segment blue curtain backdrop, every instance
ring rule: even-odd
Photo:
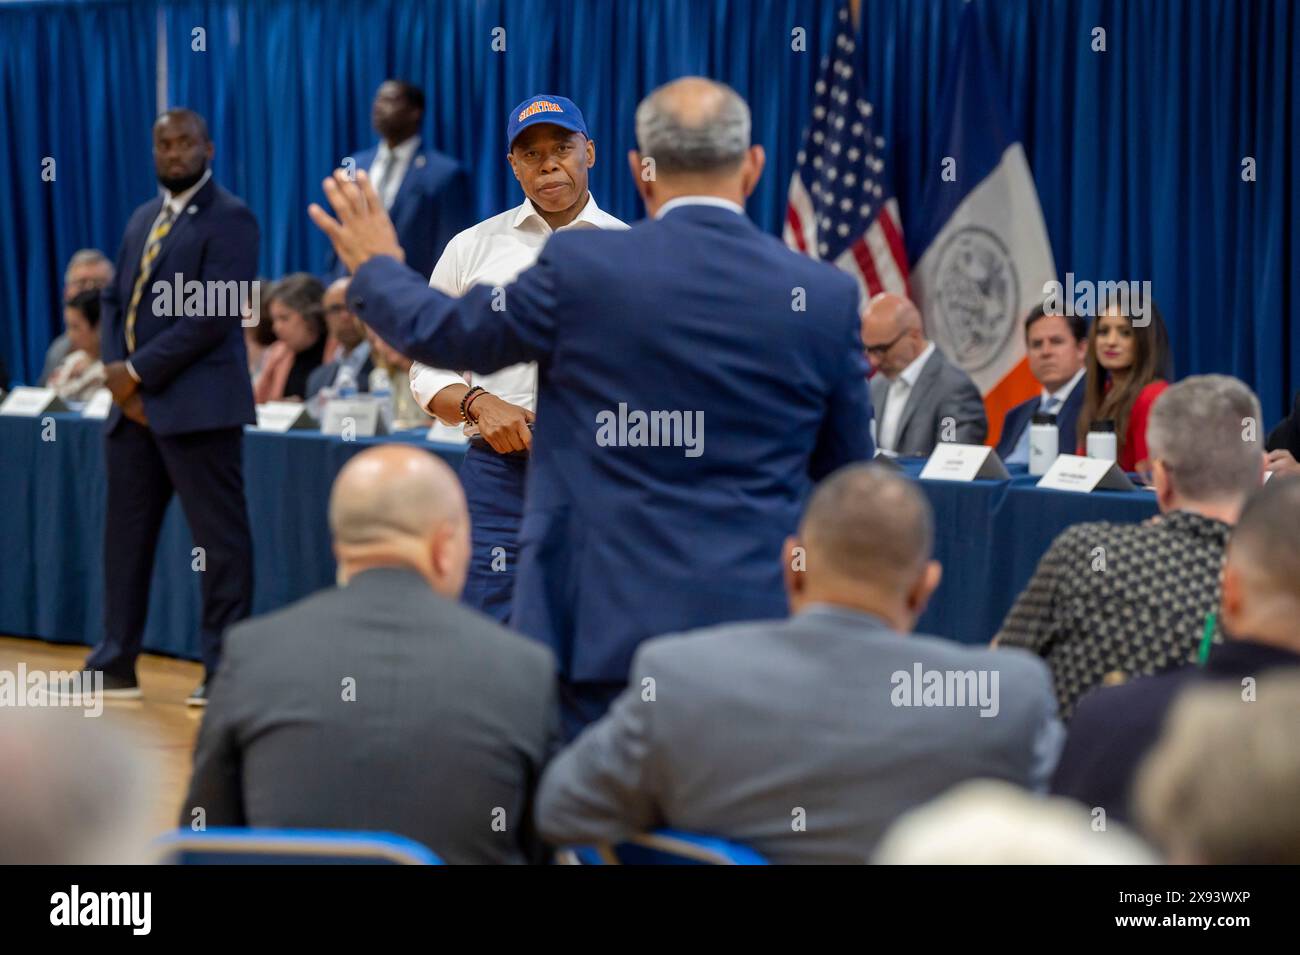
[[[319,194],[319,179],[346,154],[371,142],[368,104],[379,81],[393,74],[423,85],[429,100],[423,136],[474,171],[476,210],[485,217],[517,201],[518,190],[503,159],[506,110],[533,91],[571,95],[585,110],[598,147],[593,190],[604,207],[627,220],[641,215],[626,168],[636,101],[653,86],[684,73],[704,73],[732,83],[754,106],[756,139],[768,150],[769,168],[749,210],[762,227],[779,232],[787,186],[836,6],[832,0],[379,0],[193,0],[161,3],[52,3],[0,6],[0,73],[7,155],[21,169],[69,139],[85,158],[77,176],[60,159],[58,191],[27,174],[8,176],[12,214],[0,236],[0,280],[7,308],[0,355],[19,377],[33,377],[56,326],[59,273],[71,250],[92,243],[113,252],[129,209],[151,190],[148,122],[153,111],[154,17],[163,11],[168,101],[207,114],[217,143],[216,175],[249,203],[263,225],[262,270],[268,275],[322,266],[326,248],[303,211]],[[1295,303],[1297,155],[1289,146],[1300,129],[1300,79],[1292,57],[1300,39],[1300,9],[1290,0],[973,0],[992,46],[1012,120],[1033,168],[1059,272],[1094,279],[1149,279],[1171,329],[1178,375],[1217,370],[1241,376],[1258,390],[1269,424],[1281,416],[1300,381],[1300,304]],[[862,0],[862,67],[893,162],[905,233],[940,157],[934,155],[937,99],[965,0]],[[791,30],[806,29],[806,52],[791,50]],[[1245,157],[1255,160],[1256,182],[1241,181]],[[1096,27],[1106,30],[1106,52],[1091,50]],[[497,27],[504,29],[505,52],[491,48]]]
[[[116,2],[89,4],[21,4],[0,6],[0,163],[4,164],[0,226],[0,358],[16,381],[33,380],[39,375],[46,349],[62,325],[61,294],[63,270],[72,253],[83,247],[98,247],[113,258],[130,211],[155,187],[149,142],[155,97],[156,14],[151,4]]]

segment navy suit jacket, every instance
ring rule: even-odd
[[[412,158],[389,213],[409,265],[428,280],[438,259],[449,240],[473,224],[471,187],[467,173],[453,158],[432,150],[419,152]],[[355,168],[369,170],[379,150],[376,146],[353,154]],[[344,272],[331,251],[330,271],[340,275]]]
[[[512,625],[553,648],[563,677],[576,681],[625,682],[633,651],[647,637],[733,620],[782,617],[788,612],[782,585],[781,542],[794,530],[813,482],[842,465],[871,457],[870,408],[859,331],[857,286],[846,274],[787,250],[741,215],[720,207],[687,206],[623,231],[571,230],[552,235],[536,263],[504,290],[504,307],[491,288],[479,285],[457,300],[428,288],[424,277],[383,256],[359,267],[348,292],[356,314],[401,352],[435,366],[489,372],[520,362],[538,362],[539,386],[535,440],[528,473]],[[609,416],[626,417],[633,437],[633,411],[703,415],[703,442],[696,457],[680,446],[609,446]],[[806,312],[793,309],[799,289],[806,298]]]
[[[1041,393],[1012,408],[1006,413],[996,450],[999,457],[1004,460],[1013,452],[1022,432],[1029,426],[1032,416],[1041,405]],[[1080,378],[1057,414],[1057,423],[1059,434],[1059,452],[1073,454],[1077,446],[1076,425],[1082,407],[1086,381]]]
[[[340,367],[340,359],[335,359],[327,363],[320,365],[309,374],[306,385],[305,397],[309,399],[318,393],[322,388],[333,385]],[[374,367],[372,358],[368,356],[357,374],[357,391],[363,393],[369,391],[369,376]]]
[[[1159,740],[1167,716],[1178,696],[1188,687],[1223,681],[1239,682],[1243,676],[1257,677],[1266,670],[1281,667],[1300,667],[1300,655],[1263,644],[1232,639],[1212,646],[1204,667],[1188,665],[1117,686],[1097,688],[1080,699],[1068,728],[1068,736],[1051,784],[1051,793],[1072,798],[1090,807],[1104,807],[1112,819],[1127,823],[1133,818],[1132,789],[1145,758]]]
[[[131,215],[117,256],[115,279],[102,293],[101,343],[103,363],[129,359],[140,378],[139,389],[151,430],[163,436],[245,425],[256,420],[238,302],[226,290],[250,290],[256,273],[259,241],[258,222],[243,202],[210,180],[192,198],[165,238],[136,312],[136,351],[128,353],[125,336],[126,318],[141,259],[151,227],[162,206],[161,196],[144,203]],[[182,284],[198,281],[203,284],[203,314],[189,315],[177,308],[174,296],[178,273]],[[111,434],[122,418],[120,409],[114,404],[106,425]],[[208,283],[244,282],[245,286],[216,286]],[[155,283],[165,282],[165,290],[155,294]],[[157,315],[154,300],[162,295],[172,300],[158,302]]]

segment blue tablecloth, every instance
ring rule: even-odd
[[[103,530],[105,499],[102,422],[56,413],[45,426],[37,419],[0,417],[0,634],[36,637],[56,642],[95,644],[101,632]],[[944,565],[944,579],[917,629],[971,643],[988,642],[1054,536],[1072,523],[1090,520],[1140,521],[1157,512],[1151,492],[1075,494],[1037,490],[1031,477],[1015,476],[1010,481],[920,482],[935,510],[936,556]],[[274,434],[247,430],[244,440],[246,490],[254,545],[255,613],[265,613],[333,583],[335,572],[326,517],[329,489],[339,469],[354,453],[377,442],[399,440],[423,445],[458,469],[464,448],[424,442],[422,431],[384,438],[347,441],[313,432]],[[172,501],[156,556],[145,648],[196,660],[199,588],[192,562],[189,532],[177,501]],[[904,470],[916,478],[922,465],[906,461]]]
[[[943,581],[917,625],[917,631],[950,637],[965,643],[987,643],[995,635],[1010,608],[1031,577],[1039,561],[1057,535],[1070,525],[1090,521],[1140,522],[1158,513],[1154,492],[1140,489],[1130,492],[1099,491],[1088,494],[1038,489],[1038,478],[1028,476],[1024,467],[1012,468],[1011,480],[982,480],[966,483],[925,480],[920,482],[935,511],[935,556],[943,565]],[[902,469],[915,478],[919,474],[924,462],[905,462]]]
[[[0,634],[92,645],[102,637],[103,535],[106,492],[101,421],[85,420],[74,414],[55,414],[46,428],[36,419],[0,417]],[[424,442],[424,431],[349,441],[309,431],[274,434],[247,429],[244,438],[245,483],[254,550],[254,613],[265,613],[334,583],[336,573],[327,521],[328,495],[334,478],[351,455],[382,441],[405,441],[425,446],[458,470],[464,447]],[[173,499],[163,526],[155,559],[145,649],[198,660],[199,584],[192,563],[190,533],[177,499]]]

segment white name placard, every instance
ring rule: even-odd
[[[371,437],[385,432],[379,414],[380,406],[378,401],[370,398],[332,399],[325,404],[320,431],[324,434],[341,436],[347,439],[358,437]]]
[[[268,402],[256,407],[258,430],[283,433],[292,430],[312,428],[314,424],[304,404],[296,402]]]
[[[33,417],[52,412],[63,412],[68,410],[66,404],[59,398],[54,389],[20,386],[14,388],[0,404],[0,415]]]
[[[83,418],[94,419],[106,419],[112,407],[112,394],[106,387],[95,392],[83,408],[81,413]]]
[[[977,479],[1008,479],[1009,475],[1001,461],[991,447],[944,442],[940,442],[929,457],[920,475],[920,479],[968,482]]]
[[[1133,491],[1135,487],[1116,463],[1109,460],[1062,453],[1036,485],[1040,488],[1088,493],[1096,489],[1123,490]]]

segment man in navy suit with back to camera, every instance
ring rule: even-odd
[[[560,697],[568,737],[601,715],[625,684],[635,647],[650,636],[739,619],[781,618],[787,614],[779,556],[814,482],[843,464],[871,457],[870,410],[859,329],[857,285],[848,275],[793,252],[752,224],[742,208],[764,169],[763,147],[750,145],[750,109],[729,86],[689,76],[659,88],[640,104],[636,116],[638,145],[628,163],[650,217],[627,230],[570,230],[551,236],[535,264],[502,290],[480,285],[455,299],[427,287],[424,277],[401,264],[402,249],[367,176],[351,182],[342,170],[324,184],[340,222],[315,205],[310,212],[354,275],[349,296],[358,315],[395,348],[425,363],[486,373],[519,362],[538,362],[539,395],[520,546],[512,625],[553,648],[559,662]]]
[[[190,697],[191,705],[205,704],[207,680],[216,670],[223,630],[249,615],[252,597],[252,548],[243,487],[242,428],[255,420],[241,321],[242,303],[251,296],[258,255],[259,227],[245,203],[215,184],[209,166],[214,150],[204,118],[188,109],[174,109],[160,115],[153,128],[153,152],[161,194],[137,208],[128,223],[117,257],[115,280],[104,289],[101,325],[106,381],[115,402],[104,427],[107,488],[104,563],[104,634],[85,666],[103,672],[105,697],[138,698],[141,694],[135,671],[147,615],[154,551],[172,491],[178,494],[201,561],[202,618],[200,631],[205,680]]]
[[[1059,435],[1059,453],[1073,454],[1076,444],[1076,425],[1085,390],[1082,384],[1086,369],[1087,327],[1083,317],[1047,314],[1043,306],[1039,304],[1031,310],[1024,322],[1027,359],[1031,373],[1042,387],[1042,393],[1012,408],[1006,413],[996,450],[999,457],[1007,464],[1027,465],[1029,458],[1029,425],[1034,414],[1041,412],[1055,414]]]
[[[423,90],[402,80],[390,79],[381,84],[372,103],[372,125],[381,138],[377,146],[357,152],[350,157],[356,170],[366,170],[395,227],[408,265],[428,278],[447,243],[460,232],[472,224],[472,198],[467,174],[453,158],[430,149],[421,151],[420,129],[426,105]],[[343,274],[342,265],[334,261],[330,266],[335,275]]]

